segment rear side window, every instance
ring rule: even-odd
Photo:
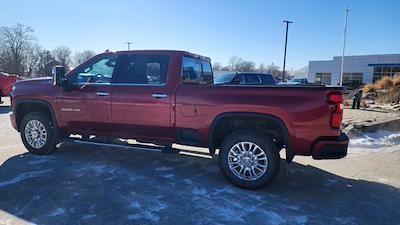
[[[260,76],[262,83],[262,84],[269,85],[275,85],[276,83],[276,82],[272,75],[262,74],[258,75]]]
[[[158,85],[165,84],[167,75],[169,58],[168,56],[158,55],[130,55],[124,57],[120,72],[118,77],[115,82],[118,83],[136,84],[153,85]]]
[[[261,83],[259,78],[258,75],[245,75],[245,78],[246,84],[259,84]]]
[[[196,59],[188,57],[183,57],[182,66],[182,78],[184,83],[203,84],[211,84],[213,81],[213,76],[211,67],[211,63],[207,61]]]

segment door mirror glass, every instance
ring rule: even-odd
[[[64,84],[65,76],[65,67],[61,66],[57,66],[53,67],[52,71],[53,85],[56,86],[62,86]]]

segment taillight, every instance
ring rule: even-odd
[[[331,119],[330,123],[331,127],[335,129],[339,129],[340,128],[342,123],[343,109],[343,103],[344,99],[343,94],[332,94],[328,96],[327,102],[330,104],[334,106],[334,110],[331,113]]]

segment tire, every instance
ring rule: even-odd
[[[44,155],[51,154],[56,149],[57,139],[57,133],[56,129],[51,120],[44,114],[40,112],[32,112],[25,115],[21,123],[20,133],[22,141],[24,145],[30,153],[37,155]]]
[[[272,138],[260,132],[256,132],[252,130],[240,130],[230,134],[224,139],[219,152],[219,166],[226,178],[238,187],[248,189],[258,189],[271,182],[275,178],[279,171],[280,165],[280,158],[278,149]]]

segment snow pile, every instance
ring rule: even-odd
[[[388,147],[394,146],[400,144],[400,133],[395,133],[388,131],[384,131],[382,130],[375,133],[366,133],[361,136],[362,137],[355,138],[350,140],[349,147],[352,148],[368,148],[372,149]]]

